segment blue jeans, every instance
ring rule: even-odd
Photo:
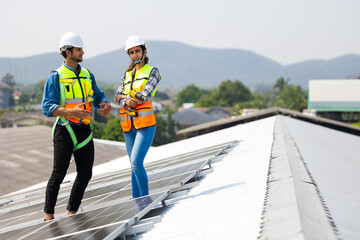
[[[144,196],[149,194],[148,185],[148,179],[147,174],[143,165],[144,159],[152,143],[154,137],[156,126],[148,127],[140,129],[136,129],[132,126],[130,132],[124,133],[127,152],[130,160],[132,175],[131,173],[132,189],[132,194],[133,198]]]

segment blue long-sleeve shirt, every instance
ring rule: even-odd
[[[51,113],[60,107],[60,90],[59,77],[58,73],[54,71],[49,74],[47,78],[44,86],[44,90],[42,100],[42,113],[48,117],[54,117]],[[109,102],[111,101],[107,98],[102,90],[100,90],[96,83],[94,75],[89,71],[92,79],[93,101],[93,106],[96,108],[100,108],[99,103]],[[77,73],[75,70],[63,63],[65,67],[73,71],[78,75],[80,73],[81,67],[79,64]]]

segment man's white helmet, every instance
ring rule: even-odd
[[[74,47],[83,48],[84,46],[83,42],[79,34],[78,34],[74,32],[67,32],[61,37],[59,46],[60,50],[60,51],[64,51],[68,48],[70,47]]]
[[[144,40],[138,36],[134,35],[129,37],[128,38],[126,41],[125,46],[125,50],[128,54],[128,50],[136,46],[144,46],[146,49],[146,44]]]

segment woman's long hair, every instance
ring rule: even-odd
[[[131,60],[130,64],[127,70],[126,71],[126,72],[131,71],[135,68],[136,64]],[[149,59],[146,55],[145,58],[143,60],[146,65],[149,61]],[[141,47],[143,51],[144,52],[146,48],[143,46],[141,46]]]

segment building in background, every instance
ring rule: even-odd
[[[229,118],[232,112],[232,108],[226,107],[194,107],[194,103],[183,103],[182,107],[179,107],[177,112],[172,114],[171,117],[177,122],[184,128],[189,127],[196,125],[210,122],[215,121],[221,119]]]
[[[206,108],[196,108],[196,109],[205,113],[209,116],[215,119],[222,119],[230,117],[232,112],[232,108],[230,107],[222,107],[216,106],[218,107]]]
[[[2,82],[0,82],[0,109],[8,108],[10,105],[10,86]]]
[[[339,79],[335,80],[309,80],[308,104],[308,108],[305,112],[310,114],[319,116],[339,121],[346,122],[356,122],[360,121],[360,79]]]
[[[217,120],[216,118],[212,117],[205,113],[195,108],[189,107],[191,108],[186,108],[177,112],[172,114],[171,117],[174,121],[178,122],[181,127],[184,128],[190,127],[196,125],[211,122]]]

